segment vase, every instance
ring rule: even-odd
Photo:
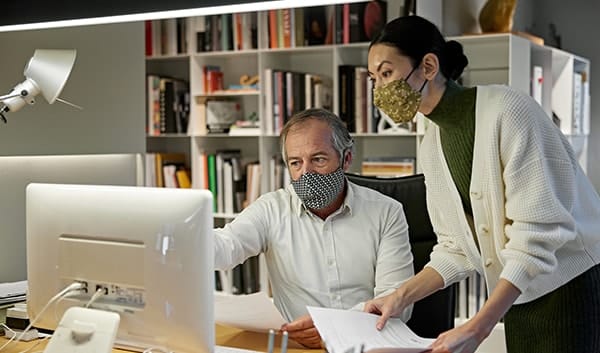
[[[516,8],[517,0],[488,0],[484,5],[479,14],[479,21],[482,32],[486,33],[491,32],[509,32],[512,30],[513,20],[513,16]]]

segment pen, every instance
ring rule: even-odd
[[[288,336],[288,332],[286,331],[284,331],[283,334],[281,346],[281,352],[279,353],[287,353]]]
[[[269,330],[268,347],[268,353],[273,353],[274,349],[274,343],[275,331],[272,329]]]

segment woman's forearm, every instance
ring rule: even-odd
[[[504,279],[500,279],[500,280],[479,312],[470,320],[474,327],[478,329],[483,338],[487,337],[496,324],[510,308],[521,293],[519,289],[511,283]]]
[[[413,303],[443,288],[444,286],[444,280],[438,272],[431,268],[426,267],[406,282],[396,290],[397,294],[400,295],[405,303]]]

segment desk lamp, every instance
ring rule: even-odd
[[[7,94],[0,97],[0,101],[4,104],[0,110],[0,119],[6,123],[5,113],[17,111],[27,104],[35,104],[34,97],[41,93],[49,104],[53,104],[57,100],[73,106],[76,106],[58,98],[68,78],[74,63],[76,55],[76,50],[72,49],[64,50],[42,49],[36,49],[33,55],[30,59],[24,70],[25,80],[17,85]]]

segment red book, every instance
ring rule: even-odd
[[[291,20],[291,11],[288,7],[287,9],[282,9],[282,15],[283,21],[282,25],[283,35],[283,47],[286,48],[290,48],[291,46],[291,33],[292,29]]]
[[[343,43],[345,44],[350,43],[350,5],[348,4],[344,4],[343,7],[343,18],[342,22],[343,26]]]
[[[152,56],[153,54],[153,46],[152,21],[150,20],[146,20],[145,23],[145,55],[148,56]]]
[[[277,10],[269,10],[269,30],[270,48],[278,48],[278,41]]]

